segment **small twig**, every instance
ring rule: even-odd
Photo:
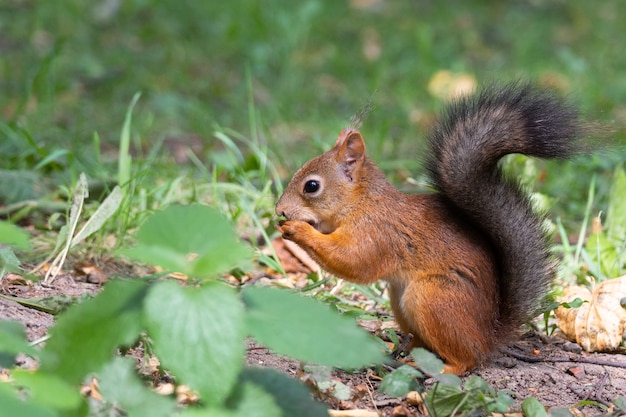
[[[275,279],[275,277],[265,272],[261,272],[252,276],[244,285],[249,286],[253,285],[262,278]]]
[[[270,350],[266,347],[262,346],[252,346],[247,348],[247,351],[260,350]]]
[[[599,382],[597,387],[593,387],[588,389],[579,389],[574,387],[572,383],[567,386],[570,390],[580,397],[582,401],[589,401],[593,390],[595,388],[595,393],[593,401],[600,404],[610,408],[610,400],[608,402],[601,398],[601,394],[606,384],[606,381],[609,375],[606,373]]]
[[[370,400],[374,407],[377,412],[379,411],[378,408],[378,406],[375,401],[372,393],[374,390],[373,386],[372,385],[371,380],[368,375],[367,379],[366,377],[367,385],[367,390]],[[371,372],[369,372],[370,374],[371,376]]]
[[[573,384],[569,384],[567,389],[569,389],[578,396],[581,400],[582,401],[586,401],[589,399],[590,395],[590,390],[580,389],[574,387]]]
[[[380,400],[374,403],[378,410],[378,407],[384,407],[393,406],[397,405],[401,403],[401,400],[398,398],[390,398],[388,399]]]
[[[50,339],[51,335],[47,334],[47,335],[41,337],[29,343],[30,346],[35,346],[44,342]]]
[[[610,400],[609,402],[605,401],[602,397],[602,391],[603,393],[605,386],[606,388],[607,381],[609,377],[609,373],[607,372],[606,372],[598,383],[598,387],[596,391],[595,397],[596,401],[597,401],[608,406],[609,406]]]
[[[622,368],[626,368],[626,362],[618,362],[596,358],[578,356],[577,358],[551,357],[541,357],[528,355],[506,348],[499,349],[504,353],[515,358],[529,363],[550,362],[561,362],[582,363]]]
[[[406,352],[408,347],[412,341],[413,337],[414,337],[412,333],[408,333],[403,339],[401,343],[396,350],[393,351],[391,355],[393,358],[397,358],[402,353]]]

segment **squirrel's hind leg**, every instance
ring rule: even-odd
[[[407,288],[402,291],[392,283],[390,287],[390,298],[396,320],[403,331],[413,334],[414,338],[409,347],[424,347],[437,353],[446,363],[444,372],[461,374],[476,367],[495,346],[494,316],[495,302],[487,299],[467,281],[453,277],[438,275],[428,275],[412,280],[406,287],[417,286],[411,289]]]

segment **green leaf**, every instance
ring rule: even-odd
[[[0,416],[5,417],[21,416],[36,417],[56,417],[61,415],[55,411],[41,405],[27,402],[18,399],[15,392],[13,392],[12,387],[6,383],[0,383]]]
[[[141,417],[145,416],[158,417],[167,417],[171,415],[176,405],[175,401],[171,398],[160,395],[150,390],[139,380],[135,371],[135,365],[132,359],[126,358],[116,357],[101,370],[98,374],[98,378],[100,391],[106,401],[113,403],[125,410],[128,417]]]
[[[244,417],[232,411],[221,408],[209,407],[197,407],[190,407],[186,408],[175,414],[176,417]]]
[[[57,253],[51,265],[44,278],[44,282],[49,283],[53,281],[56,276],[57,272],[53,272],[61,269],[66,259],[71,247],[72,237],[77,227],[83,210],[85,199],[89,196],[87,179],[85,173],[80,173],[78,181],[72,193],[72,203],[70,209],[70,214],[67,223],[67,230],[64,234],[66,239],[65,240],[63,248]],[[62,233],[59,233],[59,239]]]
[[[185,288],[175,282],[168,281],[157,284],[151,289],[145,304],[145,323],[154,342],[154,348],[163,366],[173,372],[181,381],[200,393],[203,401],[210,405],[221,404],[237,381],[237,377],[243,365],[245,348],[244,343],[245,330],[242,303],[233,290],[219,282],[210,282],[199,288]]]
[[[0,244],[4,244],[11,245],[21,250],[28,250],[30,246],[29,239],[30,235],[18,227],[13,224],[4,221],[0,221]]]
[[[440,384],[445,385],[452,386],[456,386],[460,387],[462,383],[461,379],[456,375],[452,374],[438,374],[433,376]]]
[[[24,353],[34,357],[38,357],[38,352],[27,343],[26,334],[23,325],[16,321],[0,321],[0,368],[10,368],[14,365],[14,360],[18,353]]]
[[[353,320],[331,311],[328,306],[316,300],[304,297],[279,289],[264,287],[250,287],[244,291],[242,295],[248,311],[247,318],[248,333],[261,343],[276,352],[300,360],[347,368],[356,368],[383,361],[384,357],[373,337],[358,327]]]
[[[547,417],[547,413],[544,407],[537,399],[533,397],[529,397],[524,400],[521,404],[522,411],[525,417]]]
[[[304,371],[308,373],[310,378],[315,384],[319,391],[324,392],[337,399],[345,401],[352,398],[352,393],[350,388],[333,377],[333,367],[331,366],[310,363],[304,365]]]
[[[557,306],[561,306],[565,308],[579,308],[584,302],[584,301],[577,297],[575,299],[569,302],[556,303],[556,307],[555,307],[551,309],[554,310]]]
[[[488,409],[489,411],[499,413],[506,413],[515,402],[511,397],[502,391],[497,394],[495,403],[492,404]]]
[[[234,406],[237,416],[254,417],[271,417],[284,416],[277,404],[274,397],[268,393],[261,387],[249,382],[243,381],[237,388],[237,394],[234,399]]]
[[[146,295],[147,287],[144,281],[112,281],[95,297],[80,304],[73,306],[59,316],[56,325],[50,329],[51,338],[43,351],[51,355],[42,358],[41,371],[57,374],[69,382],[78,383],[89,373],[100,369],[114,354],[117,347],[121,345],[127,345],[135,341],[142,331],[141,316],[142,303]]]
[[[398,397],[405,396],[408,392],[417,390],[419,386],[415,378],[420,378],[424,375],[416,369],[408,365],[403,365],[385,376],[379,387],[379,390],[393,397]]]
[[[250,249],[239,241],[230,223],[216,210],[209,207],[197,205],[188,206],[170,206],[165,209],[150,216],[140,228],[137,234],[137,246],[133,248],[124,250],[122,253],[134,259],[154,265],[158,265],[170,271],[180,272],[189,276],[201,278],[217,274],[238,265],[242,261],[250,257]]]
[[[118,210],[123,198],[123,193],[118,185],[116,186],[101,204],[96,211],[76,234],[71,241],[71,247],[79,243],[101,228],[104,223]]]
[[[495,392],[491,386],[482,378],[478,376],[472,375],[466,381],[464,386],[465,390],[470,391],[477,391],[485,393],[489,395],[494,396]]]
[[[273,396],[275,402],[282,411],[282,416],[315,417],[328,417],[327,407],[321,403],[314,401],[309,391],[306,387],[295,380],[284,375],[272,369],[262,368],[249,368],[244,370],[241,377],[243,381],[250,382],[262,387],[268,393]]]
[[[573,415],[570,411],[569,409],[565,408],[552,407],[549,411],[549,416],[552,417],[573,417]]]
[[[16,385],[25,388],[29,391],[29,397],[30,401],[50,408],[65,410],[77,410],[81,405],[82,399],[76,387],[67,383],[67,382],[55,375],[42,372],[34,372],[22,370],[14,370],[11,375]]]
[[[411,351],[414,361],[420,370],[421,369],[426,374],[431,376],[435,376],[440,375],[444,368],[444,364],[442,360],[438,358],[435,354],[425,349],[421,348],[416,348]]]
[[[15,254],[13,250],[9,247],[4,247],[0,246],[0,281],[6,273],[11,272],[18,272],[20,269],[21,263]]]
[[[613,402],[621,411],[626,413],[626,397],[619,395]]]
[[[12,170],[0,169],[0,200],[5,204],[11,204],[29,200],[35,200],[39,198],[49,190],[43,185],[43,181],[39,174],[33,170]]]
[[[437,415],[448,416],[463,402],[464,402],[469,394],[462,392],[461,387],[449,385],[435,384],[435,386],[429,391],[425,397],[425,402],[429,410],[434,410],[435,412],[431,415]]]

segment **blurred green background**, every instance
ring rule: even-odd
[[[374,107],[362,129],[372,155],[401,187],[416,192],[424,187],[403,180],[420,175],[419,153],[421,140],[445,101],[437,91],[437,75],[448,74],[478,83],[526,78],[557,89],[579,102],[590,118],[605,121],[619,139],[625,136],[619,126],[626,122],[626,55],[624,51],[626,7],[618,0],[600,2],[555,0],[498,1],[268,0],[194,1],[190,0],[2,0],[0,12],[0,205],[31,199],[55,199],[57,189],[72,185],[81,171],[106,188],[114,181],[120,132],[129,103],[136,91],[142,94],[133,114],[132,154],[138,161],[150,160],[150,170],[142,177],[149,185],[185,173],[202,181],[206,172],[198,164],[208,167],[222,154],[223,142],[215,138],[216,130],[229,129],[265,147],[284,180],[304,161],[332,145],[339,131],[373,94]],[[598,173],[599,206],[608,188],[612,169],[626,154],[617,148],[573,163],[540,165],[539,188],[560,200],[559,209],[575,218],[581,215],[592,173]]]

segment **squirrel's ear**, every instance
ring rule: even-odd
[[[336,149],[336,160],[343,167],[343,171],[349,181],[354,181],[354,173],[356,168],[365,155],[365,143],[360,133],[351,129],[344,129],[340,134],[335,145],[334,149]]]
[[[340,134],[335,145],[338,161],[344,163],[351,164],[362,158],[365,153],[365,144],[361,134],[357,131],[350,129],[344,129]]]

